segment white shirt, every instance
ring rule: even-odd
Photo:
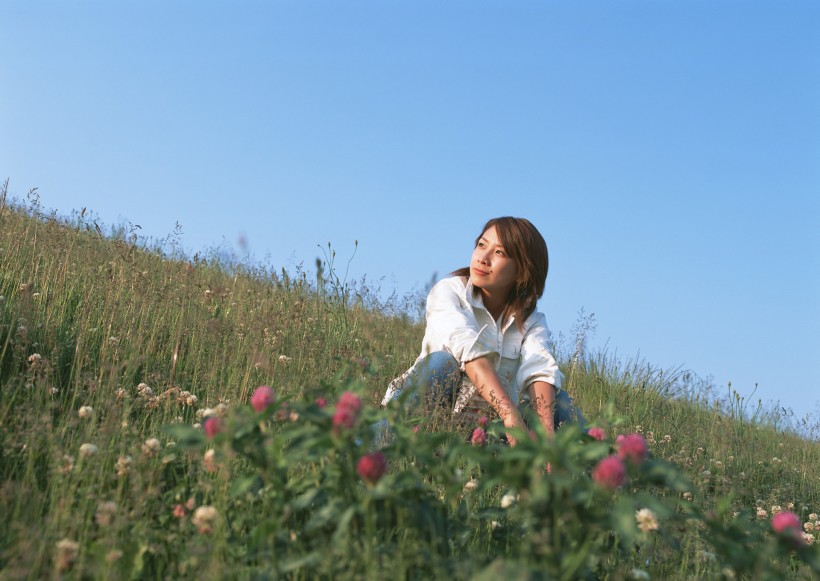
[[[502,384],[512,400],[517,403],[523,394],[523,390],[535,381],[543,381],[560,388],[563,376],[548,348],[550,333],[544,315],[536,310],[524,321],[523,332],[518,329],[514,316],[509,316],[502,326],[496,321],[485,307],[480,294],[475,293],[473,283],[460,277],[450,277],[436,283],[427,297],[426,310],[426,328],[419,360],[431,353],[439,351],[449,352],[459,363],[463,372],[466,363],[482,356],[488,357],[495,367]],[[454,412],[470,409],[485,408],[489,405],[476,393],[475,388],[465,374],[454,408]]]

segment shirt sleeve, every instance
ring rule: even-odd
[[[444,349],[450,352],[464,370],[465,363],[483,356],[490,356],[494,359],[499,358],[499,347],[493,330],[490,325],[480,326],[470,305],[464,302],[450,279],[445,279],[435,285],[428,296],[426,307],[426,343],[431,350]],[[461,284],[460,280],[455,279],[455,283]]]
[[[558,388],[562,385],[563,375],[559,369],[556,361],[548,348],[551,336],[543,313],[536,313],[536,321],[526,330],[521,349],[521,362],[516,377],[517,383],[522,389],[526,388],[535,381],[543,381],[551,384]]]

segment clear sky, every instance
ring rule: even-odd
[[[88,206],[108,225],[131,221],[158,239],[182,225],[184,246],[192,252],[245,239],[252,255],[277,267],[310,269],[329,240],[344,262],[360,242],[350,275],[380,281],[384,291],[406,292],[467,263],[480,226],[491,216],[526,216],[540,228],[550,248],[551,266],[542,308],[554,332],[569,333],[580,308],[595,314],[598,326],[593,345],[669,368],[682,366],[726,389],[728,381],[742,396],[780,402],[800,415],[820,413],[820,45],[820,4],[813,0],[479,1],[89,1],[0,0],[0,174],[18,199],[37,186],[44,206],[64,214]]]

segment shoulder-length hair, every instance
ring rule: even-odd
[[[503,314],[503,320],[511,315],[515,317],[518,328],[523,331],[523,323],[536,309],[537,300],[542,296],[545,286],[549,263],[547,246],[542,236],[535,226],[528,219],[509,217],[492,218],[486,223],[475,241],[476,246],[482,235],[494,226],[501,243],[517,267],[517,278],[508,298]],[[470,276],[469,266],[457,270],[450,274],[456,276]]]

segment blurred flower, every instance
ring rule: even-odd
[[[218,434],[222,431],[222,423],[221,419],[217,416],[213,416],[206,418],[202,425],[203,426],[203,430],[207,438],[212,439]]]
[[[349,429],[355,425],[362,403],[360,398],[352,392],[345,392],[337,403],[336,410],[332,419],[332,423],[335,431],[338,431],[340,428]]]
[[[97,446],[93,444],[89,443],[85,443],[80,446],[79,451],[80,457],[85,458],[91,457],[97,454],[98,450]]]
[[[691,501],[693,500],[693,496],[691,492],[685,492],[683,495],[684,500]]]
[[[149,438],[143,443],[142,448],[143,453],[147,456],[153,456],[157,454],[161,447],[161,442],[156,438]]]
[[[215,457],[215,449],[210,449],[205,452],[203,459],[203,466],[206,471],[210,473],[215,472],[218,468]]]
[[[771,514],[774,516],[782,512],[782,509],[780,505],[775,505],[771,507]]]
[[[651,579],[649,573],[641,569],[633,568],[629,573],[628,579],[636,581],[647,581]]]
[[[201,534],[206,534],[211,533],[218,517],[218,512],[213,506],[201,506],[196,509],[192,518],[192,522],[198,529]]]
[[[789,502],[788,504],[787,502],[787,509],[790,510],[794,510],[795,506],[793,502]]]
[[[19,287],[18,285],[18,290],[22,293],[24,293],[28,291],[30,287],[30,283],[20,283]]]
[[[67,570],[72,566],[78,555],[80,547],[78,543],[67,538],[62,538],[56,545],[55,563],[57,570],[61,572]]]
[[[115,465],[116,473],[118,477],[123,477],[127,475],[130,471],[132,464],[132,460],[131,456],[125,455],[121,455],[118,459]]]
[[[606,439],[606,434],[604,429],[599,427],[593,427],[588,430],[587,434],[595,439],[595,440],[602,441]]]
[[[478,418],[477,422],[479,427],[484,428],[489,424],[489,418],[486,416],[482,416]]]
[[[115,345],[119,344],[119,338],[115,336],[110,336],[109,339],[109,343],[113,345]]]
[[[641,531],[646,532],[657,530],[659,526],[655,513],[650,508],[643,508],[635,512],[635,516],[638,527]]]
[[[218,416],[223,417],[227,415],[228,410],[228,406],[224,403],[219,403],[214,409],[214,410]]]
[[[253,408],[257,413],[261,413],[266,410],[269,406],[273,405],[275,401],[275,392],[271,387],[262,385],[256,388],[250,400]]]
[[[806,532],[812,532],[816,529],[814,522],[810,521],[806,521],[808,522],[804,523],[803,527]]]
[[[480,427],[478,427],[473,430],[471,437],[471,444],[475,446],[485,446],[487,438],[485,430]]]
[[[181,391],[179,395],[178,401],[179,401],[185,405],[192,407],[196,405],[198,401],[197,397],[188,391]]]
[[[808,515],[809,520],[813,521],[817,521],[818,520],[818,516],[816,513],[812,513]]]
[[[648,451],[646,442],[641,434],[630,434],[626,436],[620,435],[616,438],[616,445],[618,449],[618,455],[622,460],[626,460],[634,464],[639,464],[647,457]]]
[[[40,293],[38,292],[36,292],[32,294],[32,298],[37,299],[40,297]]]
[[[606,488],[613,489],[620,487],[626,482],[626,470],[622,460],[618,457],[613,455],[603,459],[596,465],[592,472],[592,477],[594,481]]]
[[[65,475],[69,474],[73,470],[75,465],[74,461],[74,457],[66,454],[62,455],[62,462],[57,470],[60,474]]]
[[[773,457],[772,459],[772,463],[775,464],[779,464],[783,461],[782,460],[776,457]]]
[[[286,363],[292,360],[292,358],[285,355],[279,355],[278,360],[281,363]]]
[[[172,515],[176,518],[180,519],[185,517],[187,512],[185,507],[181,504],[176,504],[172,511]]]
[[[375,451],[361,457],[356,464],[356,469],[359,476],[369,484],[374,484],[379,481],[386,471],[387,467],[387,460],[381,451]]]
[[[671,435],[666,434],[668,435],[664,435],[662,439],[662,443],[666,444],[671,442],[672,438],[671,439]]]
[[[705,454],[704,453],[705,451],[703,447],[699,447],[696,449],[696,453],[699,455]]]
[[[772,527],[777,533],[798,532],[801,527],[799,518],[795,513],[788,511],[782,511],[784,512],[779,512],[773,516],[771,521]]]
[[[119,388],[115,393],[115,399],[118,401],[127,397],[127,393],[125,389],[121,388]]]
[[[83,419],[91,418],[93,414],[93,408],[90,406],[81,406],[78,411],[78,416]]]
[[[466,482],[463,488],[464,492],[471,492],[477,489],[479,485],[479,481],[475,478],[471,478],[470,480]]]
[[[509,492],[502,496],[500,503],[501,508],[506,509],[514,505],[517,499],[515,495]]]
[[[32,369],[36,368],[40,365],[42,361],[42,356],[38,353],[33,353],[28,357],[28,361]]]
[[[325,408],[327,403],[326,398],[323,397],[319,397],[314,400],[315,405],[320,408]]]
[[[708,480],[710,479],[712,475],[710,471],[708,470],[704,470],[701,474],[701,475],[703,479]]]
[[[116,549],[111,549],[106,555],[106,561],[110,564],[115,562],[122,558],[124,554],[123,551]]]
[[[95,520],[99,526],[104,527],[110,526],[114,521],[117,510],[116,502],[110,501],[99,502],[95,515]]]
[[[758,507],[756,510],[757,517],[762,519],[768,517],[768,512],[764,509],[762,507]]]
[[[801,533],[801,536],[803,540],[806,545],[812,545],[814,544],[815,538],[812,534],[804,532],[805,533]]]
[[[145,398],[151,398],[154,394],[152,388],[145,383],[141,383],[137,385],[138,396],[139,395]]]

